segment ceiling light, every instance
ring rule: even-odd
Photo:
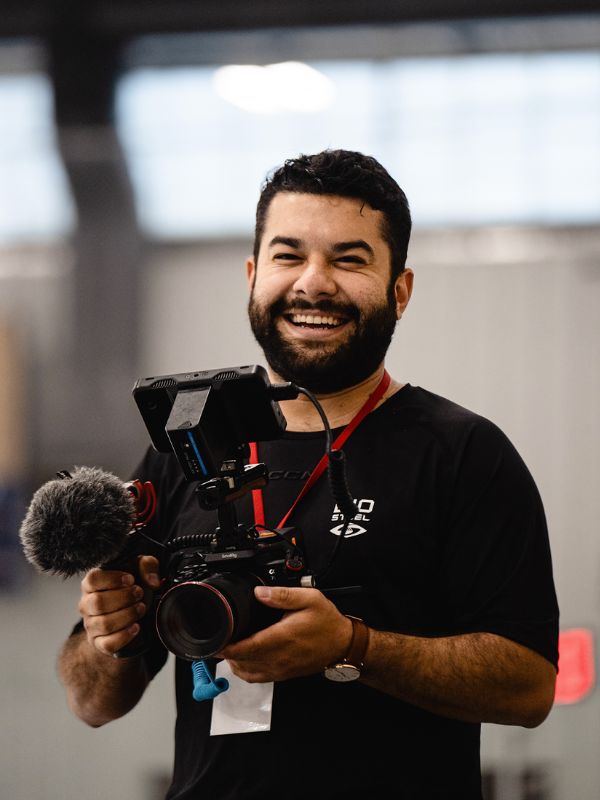
[[[229,65],[218,69],[214,76],[214,85],[217,92],[222,98],[239,108],[252,113],[281,113],[288,112],[313,113],[325,109],[333,101],[334,87],[332,81],[316,69],[300,62],[283,62],[266,66],[246,65]]]

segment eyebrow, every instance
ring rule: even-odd
[[[299,249],[301,243],[299,239],[290,237],[280,236],[274,236],[269,243],[269,247],[276,245],[286,245],[290,247],[295,249]]]
[[[334,245],[333,250],[335,253],[339,253],[354,249],[364,249],[370,256],[374,256],[374,250],[367,242],[361,239],[344,242],[339,242]]]
[[[367,242],[361,239],[346,241],[335,243],[332,248],[333,252],[337,254],[354,249],[362,249],[367,252],[370,256],[374,256],[374,250]],[[294,249],[299,249],[301,245],[301,240],[297,238],[281,236],[274,236],[269,243],[269,247],[277,245],[286,245]]]

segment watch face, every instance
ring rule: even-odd
[[[324,674],[326,678],[333,681],[342,682],[354,681],[360,677],[360,670],[353,665],[340,663],[329,667],[326,669]]]

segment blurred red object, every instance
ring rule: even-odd
[[[559,670],[556,687],[555,704],[573,704],[579,702],[591,692],[595,683],[594,645],[592,632],[584,628],[576,628],[563,631],[559,635]]]

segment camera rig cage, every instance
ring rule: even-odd
[[[243,459],[248,453],[248,442],[280,438],[286,430],[286,422],[277,400],[296,398],[301,390],[290,383],[271,384],[265,369],[258,364],[233,367],[143,378],[135,383],[132,394],[147,428],[153,446],[158,452],[174,453],[187,481],[200,482],[197,491],[198,501],[203,510],[217,509],[219,516],[219,536],[223,544],[233,544],[237,531],[232,502],[250,490],[267,484],[267,474],[265,464],[243,465]]]
[[[313,404],[321,417],[326,435],[326,451],[329,461],[329,477],[332,494],[349,524],[355,513],[354,502],[346,484],[344,452],[333,448],[331,431],[328,420],[317,398],[308,390],[290,382],[271,385],[265,368],[258,364],[141,378],[134,384],[132,394],[147,428],[153,447],[159,452],[174,453],[187,480],[198,482],[197,495],[202,509],[217,509],[220,523],[218,534],[223,544],[234,544],[237,529],[232,502],[250,490],[267,484],[267,471],[264,464],[242,465],[251,441],[272,440],[281,437],[286,429],[286,421],[277,401],[293,399],[303,392]]]
[[[156,609],[156,628],[167,649],[192,662],[195,700],[211,698],[227,687],[212,678],[204,658],[219,651],[227,640],[233,641],[275,621],[253,598],[254,581],[310,586],[317,586],[317,576],[308,569],[292,528],[272,529],[238,524],[235,501],[249,491],[267,485],[268,471],[264,463],[248,464],[249,442],[278,439],[286,432],[286,421],[277,401],[295,398],[302,392],[315,405],[325,430],[331,492],[348,523],[338,538],[321,577],[329,571],[355,511],[354,502],[346,485],[344,452],[333,448],[330,425],[318,399],[309,391],[292,383],[271,384],[265,369],[258,365],[250,365],[141,378],[135,383],[132,393],[156,451],[174,454],[187,480],[198,484],[195,491],[201,509],[217,511],[218,525],[213,534],[181,536],[160,546],[171,554],[167,559],[169,577]],[[130,655],[145,647],[143,636],[140,643],[129,644],[118,656]],[[339,587],[325,591],[327,595],[354,593],[362,587]]]

